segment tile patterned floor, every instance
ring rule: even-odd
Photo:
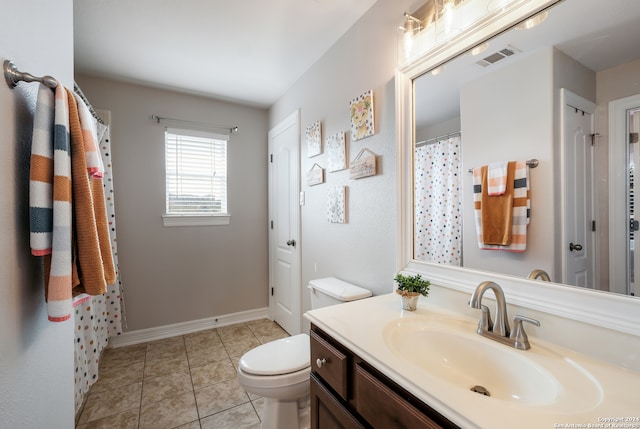
[[[242,354],[263,343],[288,336],[286,332],[274,322],[265,319],[198,332],[147,343],[105,350],[100,365],[99,379],[91,388],[76,425],[76,429],[147,429],[177,428],[184,429],[259,429],[262,398],[247,394],[238,384],[236,376],[237,363]]]

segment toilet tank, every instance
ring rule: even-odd
[[[333,277],[311,280],[308,286],[311,296],[311,308],[315,309],[350,301],[366,298],[372,295],[371,291],[366,289]]]

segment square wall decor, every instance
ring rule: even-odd
[[[330,172],[342,170],[346,168],[346,152],[345,133],[341,131],[327,138],[326,147],[328,156],[327,169]]]
[[[322,152],[321,143],[321,126],[320,121],[317,121],[307,127],[305,135],[308,149],[308,157],[312,157],[318,155]]]
[[[328,198],[327,209],[328,221],[332,223],[346,223],[346,186],[333,186],[328,189]]]
[[[370,90],[354,99],[350,101],[351,133],[351,139],[354,141],[362,139],[375,134],[374,125],[373,90]]]

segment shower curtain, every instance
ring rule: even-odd
[[[452,136],[438,140],[434,143],[418,146],[415,151],[415,178],[414,257],[419,260],[458,266],[462,265],[462,224],[461,179],[461,136]]]
[[[98,138],[104,169],[103,179],[111,245],[116,273],[116,283],[107,287],[107,292],[102,295],[93,296],[82,294],[74,298],[75,342],[75,349],[74,353],[75,363],[74,383],[75,387],[75,410],[77,414],[91,385],[98,379],[98,369],[101,351],[108,345],[109,337],[121,334],[123,328],[126,324],[124,318],[124,305],[120,275],[118,264],[114,203],[114,195],[112,171],[109,126],[98,123]],[[105,123],[109,125],[110,112],[102,111],[101,117],[106,118]]]

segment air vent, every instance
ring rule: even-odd
[[[476,63],[482,66],[486,67],[506,58],[512,56],[520,51],[512,46],[509,46],[485,57]]]

